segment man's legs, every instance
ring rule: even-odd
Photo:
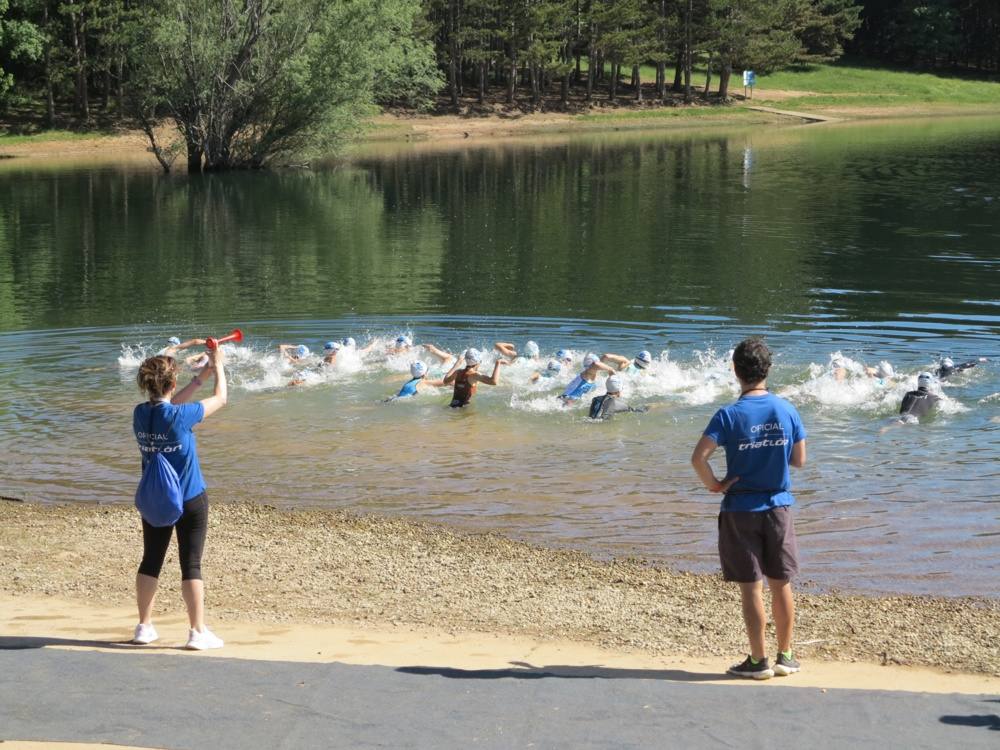
[[[794,626],[795,611],[791,580],[784,580],[767,578],[771,594],[772,614],[775,625],[778,647],[778,652],[787,652],[791,650],[791,646]]]
[[[763,580],[748,583],[739,582],[742,604],[742,611],[745,625],[750,644],[752,658],[757,661],[766,657],[765,636],[766,616],[763,601]]]

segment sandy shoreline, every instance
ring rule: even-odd
[[[205,563],[208,608],[214,623],[252,623],[259,628],[322,626],[373,631],[404,628],[441,633],[527,639],[540,644],[570,643],[653,659],[710,659],[718,667],[744,652],[745,646],[736,590],[714,576],[670,571],[635,560],[598,561],[582,553],[547,549],[509,540],[497,534],[469,534],[434,525],[329,511],[284,511],[251,503],[215,503]],[[808,661],[920,666],[953,672],[1000,676],[1000,599],[898,596],[872,597],[831,594],[799,594],[796,649]],[[0,502],[0,594],[5,604],[39,602],[54,608],[84,602],[98,610],[120,608],[126,635],[131,625],[131,591],[141,546],[137,515],[129,506],[53,506]],[[174,621],[183,622],[175,554],[173,549],[166,564],[158,610]]]
[[[848,103],[801,112],[762,106],[762,101],[736,101],[730,106],[697,106],[693,109],[649,106],[637,107],[624,103],[618,106],[596,106],[586,112],[545,112],[499,111],[492,113],[425,114],[400,111],[385,112],[373,118],[363,136],[352,145],[352,149],[376,148],[381,144],[430,144],[440,148],[455,148],[472,143],[497,142],[517,138],[547,137],[570,134],[644,130],[686,131],[726,126],[765,126],[813,123],[823,120],[834,122],[997,114],[997,109],[988,107],[979,109],[961,105],[911,105],[892,107],[853,107]],[[124,130],[84,137],[38,137],[5,144],[0,138],[0,158],[50,158],[54,157],[144,159],[156,166],[145,134],[138,130]],[[811,92],[772,91],[767,101],[770,105],[778,104],[788,96],[802,96]],[[157,136],[165,143],[178,136],[170,125],[160,125]]]

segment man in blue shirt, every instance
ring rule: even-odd
[[[796,409],[790,403],[768,392],[765,382],[771,365],[771,353],[762,340],[754,338],[742,341],[733,353],[733,366],[741,388],[740,400],[717,411],[695,448],[691,460],[696,473],[709,491],[723,493],[719,522],[719,554],[725,580],[740,584],[743,615],[751,650],[745,661],[730,668],[727,672],[741,677],[762,679],[795,673],[801,668],[790,650],[794,623],[794,601],[790,579],[798,572],[796,540],[791,512],[794,499],[790,491],[789,466],[802,467],[806,461],[806,433]],[[772,670],[766,655],[763,577],[768,579],[779,651]],[[726,450],[726,479],[718,480],[707,460],[720,445]]]

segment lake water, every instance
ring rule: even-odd
[[[199,428],[203,469],[215,498],[243,497],[280,506],[323,506],[421,517],[604,554],[634,555],[692,570],[714,570],[717,499],[700,488],[687,459],[714,409],[738,395],[728,364],[729,349],[747,334],[765,334],[777,355],[770,386],[796,403],[809,431],[810,465],[794,475],[804,578],[824,588],[997,596],[1000,564],[1000,363],[996,358],[942,384],[943,409],[931,420],[882,433],[917,374],[945,354],[960,360],[1000,354],[1000,121],[970,118],[903,123],[712,129],[697,133],[610,133],[447,148],[421,144],[366,146],[345,163],[308,171],[164,177],[145,162],[0,161],[0,493],[36,501],[131,502],[139,459],[130,430],[136,366],[171,335],[187,337],[244,328],[248,340],[230,350],[231,406]],[[648,414],[592,424],[582,408],[562,409],[554,396],[573,373],[531,384],[536,365],[522,360],[503,372],[503,384],[481,389],[469,410],[450,411],[445,390],[391,405],[379,402],[399,388],[412,355],[343,358],[332,371],[307,370],[302,387],[285,387],[297,371],[274,356],[277,343],[304,343],[317,351],[327,339],[389,340],[404,332],[452,351],[534,339],[544,351],[654,353],[650,374],[626,378],[625,397],[653,407]],[[884,382],[864,376],[862,367],[890,360],[899,375]],[[829,363],[838,353],[847,359],[849,378],[835,381]]]

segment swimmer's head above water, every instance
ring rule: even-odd
[[[539,357],[540,353],[540,349],[537,343],[533,341],[527,341],[524,348],[524,356],[531,358],[535,358]]]
[[[546,372],[550,374],[559,374],[562,370],[562,365],[558,360],[552,359],[547,363]]]
[[[564,349],[559,349],[556,354],[556,359],[561,362],[567,363],[572,361],[572,357],[569,351]]]
[[[412,340],[409,336],[405,335],[401,335],[396,338],[394,343],[397,348],[407,348],[412,346]]]
[[[647,350],[643,350],[638,353],[634,359],[634,363],[637,368],[642,369],[648,368],[652,361],[651,353]]]
[[[586,355],[583,360],[583,368],[589,368],[595,364],[599,361],[599,357],[595,354],[591,352]]]
[[[331,353],[336,353],[342,348],[342,344],[339,342],[333,341],[329,341],[324,344],[324,352]]]
[[[467,368],[477,366],[482,363],[482,354],[474,348],[466,350],[464,357]]]
[[[413,378],[423,378],[427,372],[427,365],[420,361],[411,362],[410,369],[410,373]]]
[[[606,385],[606,392],[610,395],[618,395],[621,393],[622,385],[621,379],[616,375],[612,375],[607,378],[605,385]]]
[[[172,336],[167,339],[168,345],[173,346],[180,346],[181,342],[180,338],[176,336]]]
[[[308,347],[304,345],[299,345],[295,350],[295,355],[299,358],[304,358],[310,356],[310,351]]]
[[[940,366],[944,369],[951,369],[955,367],[955,364],[952,358],[948,357],[944,357],[941,361]]]
[[[918,389],[926,389],[930,386],[933,379],[931,373],[927,372],[923,372],[918,375],[917,381]]]
[[[352,337],[347,337],[341,340],[342,346],[349,348],[356,348],[356,340]]]
[[[875,367],[875,376],[881,379],[888,379],[894,377],[894,369],[888,361],[882,361]]]

